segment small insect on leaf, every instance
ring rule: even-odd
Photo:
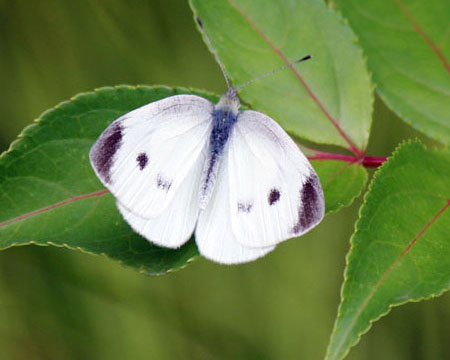
[[[285,68],[310,58],[306,56],[301,59],[263,75],[236,88],[231,87],[223,66],[218,61],[229,88],[216,105],[197,95],[176,95],[145,105],[117,119],[104,131],[90,152],[91,163],[98,177],[116,198],[119,210],[133,229],[154,244],[170,248],[178,248],[188,241],[194,232],[198,249],[203,256],[219,263],[230,264],[252,261],[273,250],[276,244],[309,231],[322,220],[325,210],[323,192],[317,175],[307,159],[293,141],[275,121],[263,113],[241,109],[236,90]]]

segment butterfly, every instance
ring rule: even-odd
[[[230,87],[217,104],[197,95],[176,95],[145,105],[118,118],[105,129],[91,149],[90,160],[97,177],[115,197],[118,209],[131,228],[155,245],[176,249],[188,241],[194,232],[200,254],[213,261],[224,264],[234,264],[252,261],[272,251],[278,243],[303,234],[318,224],[324,216],[324,196],[318,176],[307,159],[286,132],[269,116],[253,110],[240,110],[240,103],[236,89]]]

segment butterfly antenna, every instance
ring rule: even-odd
[[[258,81],[262,79],[272,75],[277,72],[289,67],[293,67],[296,64],[309,59],[312,57],[308,55],[304,57],[288,64],[283,65],[267,73],[261,75],[248,81],[241,85],[236,87],[235,90],[237,92],[241,89],[256,81]]]
[[[204,29],[203,24],[200,18],[198,17],[197,16],[196,20],[203,35],[206,41],[209,48],[212,52],[213,53],[217,63],[218,63],[221,71],[224,77],[228,90],[232,89],[227,75],[225,71],[224,67],[212,45],[210,40]]]

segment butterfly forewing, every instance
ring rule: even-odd
[[[192,95],[177,95],[144,106],[127,114],[113,122],[102,134],[91,150],[90,158],[97,175],[125,210],[140,218],[148,219],[160,216],[173,200],[189,173],[196,167],[204,164],[204,157],[211,129],[211,114],[213,110],[213,104],[204,98]],[[188,180],[189,186],[197,186],[197,182]],[[198,188],[189,189],[198,196]]]
[[[191,236],[194,230],[199,213],[198,196],[198,192],[200,188],[201,174],[204,161],[206,161],[206,151],[203,151],[199,159],[190,170],[182,184],[178,189],[175,196],[167,208],[157,217],[150,219],[146,219],[138,216],[118,202],[117,205],[124,218],[134,230],[157,245],[170,248],[177,248],[184,244]]]
[[[150,241],[163,247],[176,248],[184,244],[195,230],[196,242],[202,256],[219,263],[232,264],[252,261],[268,253],[281,241],[303,234],[320,222],[324,214],[324,199],[318,177],[306,158],[282,128],[269,117],[254,111],[237,112],[238,102],[235,93],[231,92],[224,95],[216,107],[206,99],[192,95],[173,96],[136,109],[113,122],[102,134],[91,150],[90,160],[98,177],[116,198],[118,207],[124,218],[134,230]]]
[[[306,158],[291,139],[278,124],[266,115],[255,111],[243,111],[239,115],[236,125],[231,135],[227,155],[227,169],[223,171],[228,179],[228,199],[230,211],[231,226],[237,240],[245,246],[257,248],[274,245],[284,240],[303,234],[320,222],[324,214],[324,200],[322,190],[316,174]]]

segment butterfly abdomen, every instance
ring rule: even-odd
[[[237,114],[231,111],[226,110],[222,109],[215,109],[213,113],[213,126],[211,134],[210,141],[209,149],[211,153],[221,154],[230,135],[234,125],[237,119]]]
[[[212,116],[213,122],[208,150],[208,155],[204,170],[200,198],[200,208],[205,208],[211,196],[217,176],[218,168],[225,147],[238,117],[238,113],[234,108],[227,106],[223,106],[219,105],[215,106]]]

